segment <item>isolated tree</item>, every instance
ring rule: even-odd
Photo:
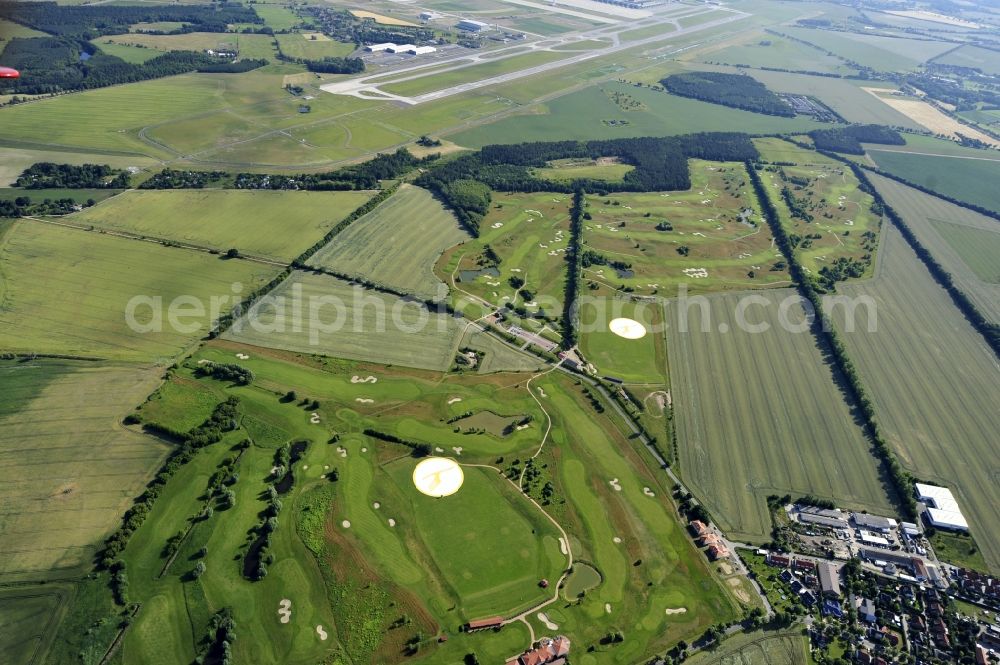
[[[206,572],[207,568],[203,561],[199,561],[196,565],[191,574],[193,579],[198,579]]]

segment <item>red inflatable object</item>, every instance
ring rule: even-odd
[[[20,77],[20,73],[16,70],[11,68],[5,67],[0,67],[0,78],[5,79],[15,79]]]

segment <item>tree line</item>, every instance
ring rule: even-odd
[[[218,404],[205,422],[179,437],[177,432],[151,424],[145,425],[148,429],[165,433],[172,438],[180,438],[180,444],[170,455],[157,473],[123,516],[121,525],[106,540],[97,557],[98,565],[109,570],[127,545],[130,538],[145,520],[169,479],[183,466],[193,459],[199,449],[220,441],[226,433],[237,428],[239,398],[233,396]],[[128,420],[135,423],[139,418],[133,414]]]
[[[85,6],[61,5],[55,2],[10,2],[0,3],[0,18],[34,28],[52,35],[75,37],[86,40],[104,35],[127,34],[132,24],[148,22],[175,22],[191,24],[190,31],[209,32],[226,32],[230,23],[264,24],[252,7],[221,0],[210,5],[166,5],[150,4],[120,5],[112,4]]]
[[[916,504],[912,489],[912,477],[902,467],[883,435],[875,416],[874,406],[849,355],[843,342],[823,309],[820,295],[812,279],[802,266],[795,252],[788,234],[782,225],[778,214],[757,171],[757,165],[747,161],[746,166],[753,187],[763,209],[764,217],[770,227],[776,244],[788,263],[790,276],[800,295],[811,303],[814,315],[811,329],[817,340],[829,352],[835,366],[844,380],[852,402],[857,405],[864,419],[867,431],[881,460],[885,472],[892,485],[904,515],[909,519],[916,519]]]
[[[415,158],[406,148],[399,148],[396,152],[378,155],[371,160],[334,171],[312,174],[302,174],[290,176],[246,173],[238,173],[233,186],[238,189],[307,190],[353,190],[376,189],[380,187],[380,181],[399,177],[417,166],[435,160],[436,155],[421,159]]]
[[[103,53],[97,46],[85,40],[67,37],[36,37],[14,39],[9,42],[0,57],[6,65],[31,73],[19,79],[5,79],[0,90],[5,94],[48,94],[74,90],[91,89],[152,79],[192,72],[215,73],[236,73],[249,71],[267,64],[264,59],[247,59],[235,62],[192,51],[169,51],[142,63],[129,63],[117,57]]]
[[[573,195],[573,200],[570,210],[570,230],[565,257],[567,268],[565,290],[565,296],[563,306],[561,347],[567,350],[575,346],[578,340],[578,296],[581,267],[581,250],[584,208],[586,204],[585,191],[581,188],[577,188]]]
[[[861,143],[869,143],[901,146],[906,144],[905,140],[899,132],[891,128],[879,125],[871,124],[867,125],[854,125],[843,127],[810,131],[808,135],[812,139],[816,149],[848,154],[861,155],[866,153]]]
[[[716,72],[699,71],[674,74],[668,76],[660,81],[666,90],[675,95],[763,114],[786,117],[795,117],[795,111],[777,95],[760,82],[748,75]]]
[[[23,171],[16,181],[15,186],[30,190],[35,189],[60,188],[69,189],[97,189],[104,188],[123,189],[129,187],[129,175],[125,170],[114,169],[107,165],[89,164],[78,165],[60,164],[49,162],[38,162]]]
[[[718,161],[744,161],[760,157],[748,135],[740,133],[699,133],[674,137],[647,137],[586,141],[557,141],[485,146],[477,153],[468,154],[440,164],[418,178],[414,183],[435,193],[455,214],[464,227],[474,236],[478,236],[480,222],[490,206],[489,190],[530,192],[549,191],[570,194],[580,188],[602,195],[614,192],[684,190],[691,186],[687,159],[694,158]],[[571,158],[596,159],[613,156],[634,167],[619,183],[588,179],[578,179],[571,182],[547,180],[537,177],[532,169],[545,166],[551,160]]]

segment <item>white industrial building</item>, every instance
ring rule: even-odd
[[[436,47],[428,46],[416,46],[406,51],[409,53],[415,55],[422,55],[432,53],[437,51]]]
[[[365,46],[365,52],[384,52],[389,51],[397,46],[393,43],[381,43],[379,44],[374,44]]]
[[[859,537],[863,544],[873,546],[884,548],[888,548],[890,544],[889,540],[879,535],[869,531],[861,529],[859,532]]]
[[[951,491],[947,488],[931,485],[916,483],[916,489],[919,500],[926,505],[925,513],[929,523],[935,527],[958,531],[969,531],[968,523]]]
[[[404,44],[402,45],[391,45],[390,48],[386,49],[388,53],[407,53],[414,49],[418,48],[412,44]]]
[[[463,19],[458,22],[456,26],[458,29],[473,32],[478,32],[485,31],[490,29],[490,24],[478,21],[467,19]]]

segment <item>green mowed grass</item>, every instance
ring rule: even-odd
[[[478,81],[564,59],[571,55],[567,53],[540,51],[482,63],[458,69],[395,83],[390,82],[380,87],[388,93],[406,96],[415,96],[465,83]]]
[[[881,36],[849,32],[840,32],[794,27],[782,27],[781,30],[794,37],[816,45],[865,66],[881,71],[894,71],[915,69],[921,64],[955,47],[953,43],[928,40]]]
[[[115,168],[148,168],[157,164],[154,160],[139,156],[129,156],[79,152],[46,151],[4,146],[0,148],[0,186],[5,187],[12,185],[25,169],[39,162],[49,162],[78,165],[89,163],[106,164]],[[29,197],[31,192],[25,192]]]
[[[816,495],[843,505],[880,512],[893,511],[879,477],[879,463],[870,451],[871,445],[851,413],[812,334],[807,329],[782,326],[782,319],[793,326],[802,322],[801,306],[792,290],[778,290],[753,294],[709,296],[707,309],[704,302],[671,301],[667,307],[671,385],[683,477],[720,526],[733,538],[763,543],[772,529],[765,500],[768,494]]]
[[[211,324],[211,297],[233,297],[233,284],[239,284],[246,295],[275,274],[278,269],[240,260],[227,260],[205,253],[53,226],[42,222],[22,220],[7,234],[0,249],[4,281],[0,295],[0,347],[17,352],[86,355],[108,358],[167,362],[198,338],[207,334]],[[186,306],[177,327],[170,322],[167,309],[178,296],[192,297],[203,305],[203,312],[189,317],[192,307]],[[134,309],[135,322],[154,329],[140,333],[128,324],[125,316],[131,300],[136,297],[152,299]],[[233,304],[225,299],[219,311],[226,312]],[[161,314],[160,324],[156,323],[154,309]]]
[[[291,29],[303,22],[302,20],[289,5],[264,3],[255,3],[254,10],[265,22],[265,24],[277,31]]]
[[[117,42],[112,38],[97,38],[90,42],[96,46],[105,54],[120,58],[125,61],[130,63],[141,64],[156,57],[163,55],[163,51],[152,48],[124,43]]]
[[[838,58],[824,53],[801,43],[766,33],[757,33],[745,42],[703,52],[701,59],[733,65],[746,65],[752,67],[791,68],[806,71],[842,74],[856,71]]]
[[[124,190],[116,189],[37,189],[32,190],[14,187],[0,189],[0,200],[13,200],[26,197],[34,203],[41,203],[46,199],[55,200],[69,198],[83,206],[89,199],[98,202],[121,193]]]
[[[992,284],[1000,284],[1000,228],[996,231],[989,231],[946,222],[935,222],[935,227],[939,233],[963,259],[965,262],[982,281]]]
[[[539,587],[540,579],[557,580],[567,563],[560,551],[558,531],[512,486],[495,471],[466,467],[464,484],[457,494],[439,499],[428,497],[417,491],[410,478],[417,460],[406,459],[390,463],[386,470],[396,484],[402,504],[387,504],[388,514],[403,515],[396,522],[411,520],[410,533],[419,537],[439,575],[458,600],[463,616],[469,619],[512,614],[542,601],[554,592]],[[373,510],[367,501],[362,509]],[[405,542],[400,542],[401,551],[406,551]],[[350,517],[350,505],[344,514]]]
[[[88,568],[101,538],[105,537],[169,449],[157,440],[122,428],[118,421],[156,386],[157,372],[148,367],[49,359],[0,362],[0,482],[4,487],[5,502],[0,507],[0,579],[7,581],[50,575],[74,574]]]
[[[330,276],[296,272],[270,293],[280,299],[278,307],[265,303],[249,312],[224,334],[225,338],[253,345],[336,357],[443,371],[452,366],[461,331],[456,321],[443,313],[430,313],[415,302],[408,303],[395,296],[366,290]],[[301,315],[297,323],[293,302],[299,302]]]
[[[900,214],[919,240],[955,279],[959,286],[992,321],[1000,322],[1000,286],[983,278],[995,273],[996,253],[988,250],[996,244],[997,221],[875,174],[869,174],[869,178],[890,205]]]
[[[189,33],[164,35],[137,33],[109,37],[114,43],[135,46],[141,46],[151,50],[162,52],[183,50],[200,52],[210,49],[214,50],[224,46],[230,48],[237,45],[237,36],[230,33],[193,32]],[[274,37],[262,34],[240,34],[238,38],[239,57],[246,59],[260,58],[270,61],[275,60]],[[109,38],[103,37],[98,40],[100,47]]]
[[[952,65],[974,68],[993,75],[1000,74],[1000,65],[997,61],[995,52],[972,45],[964,45],[935,59],[935,64]]]
[[[770,232],[761,215],[761,207],[749,185],[749,178],[742,164],[689,160],[692,187],[685,191],[613,194],[608,196],[587,196],[587,211],[593,218],[584,222],[583,250],[599,253],[610,264],[585,266],[581,275],[595,294],[623,288],[640,295],[674,295],[673,291],[683,285],[693,292],[700,292],[760,287],[788,282],[787,270],[771,270],[782,257],[773,246]],[[614,260],[632,266],[625,271],[610,265]],[[741,221],[740,212],[748,208],[754,211],[745,222]],[[668,225],[664,230],[656,228],[664,222]]]
[[[875,279],[842,287],[838,290],[849,297],[869,296],[877,307],[877,333],[867,333],[869,311],[858,307],[855,325],[859,332],[843,334],[844,341],[873,402],[882,433],[897,453],[903,466],[919,478],[946,485],[954,492],[991,571],[1000,571],[1000,536],[994,509],[1000,499],[993,460],[995,414],[1000,412],[1000,393],[995,389],[1000,373],[995,358],[978,333],[968,324],[945,291],[939,287],[897,230],[886,227],[879,269]],[[843,312],[839,310],[834,322],[844,331]]]
[[[4,19],[0,19],[0,41],[5,41],[17,38],[26,38],[41,37],[48,36],[44,33],[33,29],[27,26]],[[4,44],[0,44],[0,46],[7,46]]]
[[[637,302],[624,299],[600,298],[585,298],[581,304],[580,317],[580,349],[587,361],[593,364],[602,374],[614,377],[629,383],[646,384],[663,384],[666,380],[666,351],[664,341],[662,308],[659,303]],[[615,318],[627,318],[639,321],[648,331],[643,338],[636,340],[624,339],[609,330],[608,323]]]
[[[565,253],[568,242],[570,197],[565,194],[545,193],[511,194],[493,192],[491,208],[480,224],[480,236],[444,253],[436,268],[439,276],[450,285],[454,279],[455,287],[497,305],[509,303],[535,309],[540,305],[551,314],[559,310],[565,294]],[[487,245],[501,258],[495,274],[475,274],[490,263],[483,253]],[[512,278],[525,281],[521,293],[511,284]],[[524,289],[530,292],[535,301],[523,299]]]
[[[226,80],[216,75],[191,74],[93,90],[0,109],[0,137],[55,147],[75,146],[161,156],[163,151],[138,140],[133,133],[143,127],[179,116],[204,112],[223,105],[223,100],[219,98],[219,85]]]
[[[102,205],[89,208],[68,218],[75,223],[125,231],[223,250],[235,248],[247,254],[285,261],[291,261],[323,237],[335,225],[372,197],[372,192],[323,192],[227,190],[134,190],[117,197]]]
[[[783,150],[777,153],[785,163],[794,162],[795,166],[786,165],[765,167],[759,175],[786,231],[792,237],[797,237],[796,254],[808,274],[818,274],[822,268],[842,258],[861,262],[870,261],[863,277],[869,277],[874,271],[874,255],[882,219],[872,211],[873,197],[860,189],[860,183],[848,167],[803,149],[797,149],[797,154]],[[813,219],[809,221],[793,215],[782,194],[785,189]],[[766,147],[763,155],[769,155]]]
[[[426,190],[405,183],[395,194],[367,215],[356,221],[310,258],[309,264],[364,279],[425,298],[440,298],[447,293],[446,286],[433,272],[433,266],[443,251],[471,238],[459,225],[454,216]]]
[[[1000,194],[994,184],[1000,180],[1000,158],[995,151],[979,151],[980,159],[970,159],[941,156],[920,155],[891,151],[877,151],[870,153],[882,170],[955,199],[1000,212]]]
[[[533,173],[538,177],[547,180],[563,182],[581,179],[599,180],[610,182],[621,182],[628,173],[635,169],[630,165],[610,162],[606,163],[600,163],[595,160],[586,160],[566,159],[552,161],[548,167],[533,169]]]
[[[502,658],[528,646],[527,631],[512,624],[499,633],[467,635],[457,630],[466,619],[510,612],[556,593],[537,586],[542,576],[554,583],[566,565],[558,529],[498,472],[466,465],[463,489],[440,501],[418,495],[410,479],[415,462],[406,448],[365,438],[359,431],[369,426],[421,440],[443,440],[453,429],[444,419],[471,410],[528,409],[534,416],[532,427],[519,433],[514,451],[536,450],[543,418],[522,377],[459,375],[443,381],[435,374],[260,350],[215,340],[177,370],[157,399],[176,425],[191,404],[235,394],[241,398],[241,428],[201,452],[172,478],[124,554],[130,578],[130,599],[143,605],[122,646],[122,662],[164,663],[194,656],[193,645],[214,610],[231,605],[244,632],[234,647],[234,658],[307,664],[341,647],[357,662],[400,662],[402,644],[419,630],[424,640],[413,662],[451,664],[473,651],[481,658]],[[632,448],[612,422],[581,417],[588,407],[570,379],[550,375],[533,389],[553,418],[552,442],[538,462],[556,485],[555,499],[546,508],[568,531],[573,552],[599,569],[598,584],[584,600],[552,603],[546,610],[576,645],[596,644],[595,650],[579,657],[587,665],[633,661],[681,639],[693,639],[709,624],[734,618],[738,610],[662,501],[668,501],[667,477],[647,470],[644,454]],[[295,485],[284,497],[271,548],[275,559],[265,580],[253,583],[241,579],[238,561],[248,542],[246,533],[257,522],[274,446],[293,438],[312,441],[302,460],[294,465]],[[222,461],[237,454],[231,445],[250,434],[249,415],[281,434],[271,442],[255,441],[238,460],[235,505],[193,525],[171,567],[161,552],[167,537],[185,531],[207,503],[201,491]],[[199,360],[237,362],[254,371],[254,384],[244,387],[191,376]],[[466,447],[456,459],[464,463],[496,463],[495,435],[479,434],[457,438]],[[310,410],[278,398],[288,390],[320,400],[319,423],[309,422]],[[620,626],[629,626],[629,642],[615,647],[596,646],[599,637]],[[281,625],[276,609],[284,597],[292,602],[291,622]],[[202,559],[206,573],[194,582],[186,575]],[[352,395],[376,396],[377,404],[358,404]],[[330,634],[326,643],[317,638],[317,624]],[[448,643],[436,644],[438,630],[450,634]],[[664,610],[679,607],[688,612],[670,617]],[[335,468],[340,476],[336,484],[324,477]],[[620,493],[609,486],[611,476],[620,479]],[[246,351],[251,358],[233,361],[234,354]],[[545,630],[531,614],[537,636]],[[377,382],[352,382],[372,375]],[[334,431],[341,439],[326,443]]]
[[[683,134],[699,131],[731,131],[735,126],[746,132],[761,133],[807,131],[821,126],[810,120],[800,118],[790,119],[761,115],[624,84],[610,82],[571,93],[544,105],[545,113],[512,116],[495,122],[449,135],[449,139],[463,146],[478,147],[489,144],[572,139],[593,139]],[[612,92],[627,93],[646,107],[642,110],[624,111],[608,96]],[[609,121],[626,121],[627,124],[610,125]]]
[[[288,57],[320,60],[326,57],[346,57],[357,49],[354,44],[335,41],[329,38],[323,38],[322,33],[317,39],[313,40],[303,33],[289,33],[289,34],[274,35],[280,46],[282,53]]]

